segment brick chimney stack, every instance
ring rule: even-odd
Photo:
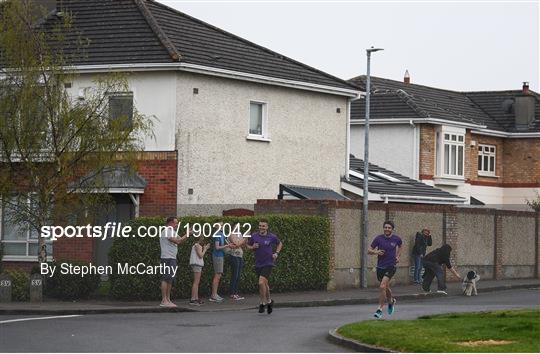
[[[525,94],[529,94],[529,82],[523,82],[522,93]]]
[[[407,69],[404,75],[404,83],[406,84],[410,84],[410,76],[408,71]]]

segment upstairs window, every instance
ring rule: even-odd
[[[478,175],[495,176],[496,152],[496,146],[492,145],[488,145],[478,144]]]
[[[447,133],[443,133],[443,149],[444,153],[443,162],[443,173],[448,176],[463,177],[464,155],[464,135],[459,134]]]
[[[128,130],[132,129],[133,111],[133,92],[126,92],[124,93],[113,93],[109,94],[109,98],[108,102],[109,106],[109,119],[112,124],[116,121],[120,122],[121,126],[124,130]]]
[[[437,147],[436,151],[437,161],[437,174],[439,177],[456,178],[461,179],[464,177],[465,139],[465,129],[443,126],[437,133]]]
[[[250,111],[249,134],[251,136],[264,138],[268,138],[267,130],[267,110],[266,103],[252,101],[250,104]]]

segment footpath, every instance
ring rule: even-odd
[[[205,299],[205,303],[201,306],[190,306],[188,299],[173,299],[178,308],[167,308],[159,307],[159,301],[137,302],[130,302],[107,300],[59,301],[47,300],[39,303],[21,302],[0,303],[0,315],[62,315],[85,314],[122,313],[175,312],[198,312],[229,311],[255,309],[259,304],[258,294],[245,294],[245,300],[235,301],[226,297],[222,303],[212,303]],[[275,307],[302,307],[325,306],[378,303],[378,288],[373,287],[366,289],[352,289],[332,291],[313,291],[282,293],[273,293],[272,297],[275,302]],[[448,295],[444,295],[433,293],[425,294],[419,285],[397,285],[392,288],[395,296],[398,300],[412,300],[435,296],[454,296],[461,294],[461,282],[449,282],[448,287]],[[481,280],[478,285],[479,293],[522,288],[540,288],[540,279],[513,279],[511,280]],[[436,288],[436,284],[432,284],[432,288]]]

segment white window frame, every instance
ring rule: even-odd
[[[4,211],[2,207],[2,201],[0,198],[0,241],[3,245],[8,244],[25,244],[26,250],[25,255],[14,255],[6,254],[5,247],[2,261],[38,261],[38,255],[29,255],[30,244],[39,244],[39,234],[37,238],[32,238],[31,235],[32,231],[30,227],[26,230],[26,240],[4,240]],[[54,248],[53,247],[53,241],[47,241],[46,243],[51,245],[51,249],[47,253],[47,261],[52,261],[53,259],[52,253]],[[30,197],[27,198],[27,203],[30,203]]]
[[[248,107],[248,129],[247,127],[248,133],[246,139],[250,140],[254,140],[270,142],[270,137],[268,131],[268,103],[264,101],[258,100],[250,100]],[[251,122],[251,105],[254,104],[261,105],[262,109],[261,126],[261,134],[253,134],[250,132]]]
[[[481,160],[480,168],[478,168],[478,176],[487,176],[496,177],[496,154],[497,152],[496,145],[484,144],[478,144],[478,156]],[[484,165],[484,159],[486,159],[488,164],[488,169],[487,171],[483,169]],[[493,158],[493,167],[491,164],[491,158]],[[477,161],[477,168],[478,166],[478,159]],[[491,168],[493,169],[491,172]],[[488,151],[483,151],[486,150]]]
[[[436,153],[437,169],[437,175],[444,178],[464,180],[465,170],[465,138],[466,132],[464,128],[449,127],[443,126],[437,131],[438,137]],[[459,152],[461,149],[461,165],[459,162]],[[455,160],[452,162],[452,156],[455,150]],[[448,162],[447,164],[446,157],[448,155]],[[448,150],[446,150],[446,146],[448,146]],[[459,172],[461,167],[461,175]]]

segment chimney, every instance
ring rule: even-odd
[[[523,82],[522,93],[526,95],[529,94],[529,82]]]
[[[406,84],[410,84],[410,76],[408,71],[407,69],[404,75],[404,83]]]

